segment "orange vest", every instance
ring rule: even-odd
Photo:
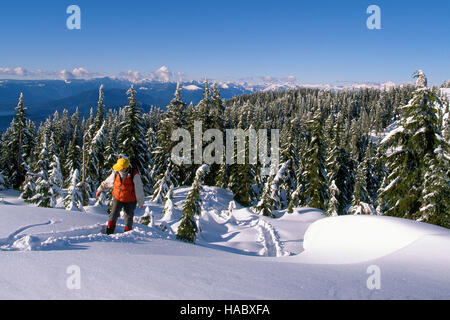
[[[123,202],[131,202],[136,201],[135,189],[133,180],[134,176],[139,173],[133,168],[131,175],[129,172],[122,180],[120,174],[116,172],[115,177],[112,194],[118,201]]]

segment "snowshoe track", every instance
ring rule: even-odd
[[[108,235],[101,233],[103,224],[99,224],[68,229],[70,230],[56,232],[19,235],[20,232],[35,226],[47,225],[53,223],[51,221],[44,223],[27,226],[20,228],[4,239],[0,239],[0,251],[20,251],[43,250],[69,249],[71,245],[94,242],[137,242],[150,241],[156,238],[167,238],[168,234],[156,228],[150,228],[143,226],[135,226],[130,232],[118,232],[112,235]],[[117,224],[118,229],[122,228],[125,226]]]
[[[290,253],[283,250],[278,234],[272,225],[263,219],[259,219],[257,224],[255,227],[258,233],[258,241],[262,244],[263,248],[259,251],[259,255],[273,257],[280,257],[290,255]]]

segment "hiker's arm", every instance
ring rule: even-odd
[[[113,171],[110,176],[101,183],[97,190],[97,192],[102,192],[107,190],[113,187],[114,183],[115,176],[115,172]]]
[[[143,207],[144,203],[144,199],[145,197],[143,188],[143,184],[141,178],[139,174],[136,174],[133,179],[134,184],[135,188],[135,193],[138,207],[140,208]]]

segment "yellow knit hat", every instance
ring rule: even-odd
[[[117,163],[113,166],[113,170],[118,171],[125,169],[129,167],[129,162],[128,160],[124,158],[119,158],[121,159],[118,159]]]

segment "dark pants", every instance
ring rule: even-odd
[[[119,217],[122,209],[123,208],[125,212],[124,219],[124,223],[126,228],[130,230],[132,229],[134,213],[137,203],[136,201],[130,202],[122,202],[118,201],[114,196],[113,198],[111,212],[110,211],[108,222],[110,222],[114,225]]]

